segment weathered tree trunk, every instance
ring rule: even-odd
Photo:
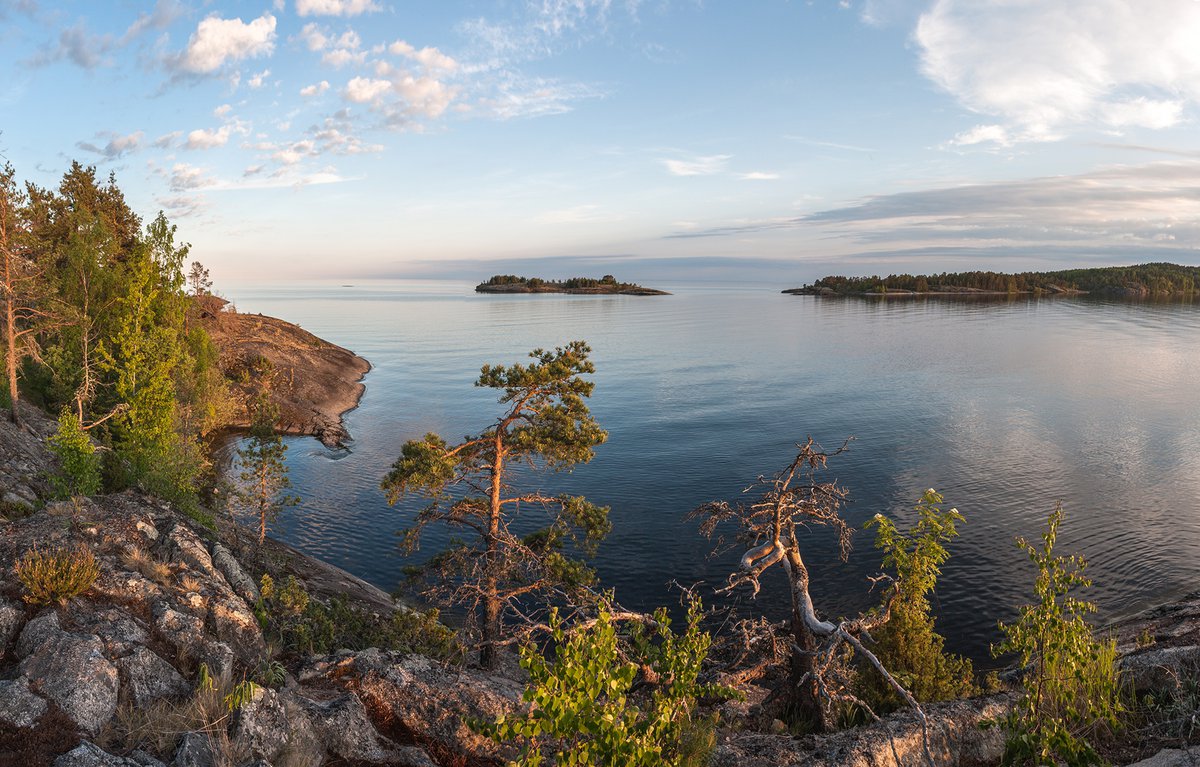
[[[808,589],[809,575],[801,557],[794,547],[788,549],[784,564],[789,577],[792,600],[792,629],[794,645],[792,649],[789,667],[790,703],[801,720],[809,723],[814,732],[825,732],[831,729],[826,707],[822,705],[818,684],[817,641],[811,626],[816,619]]]

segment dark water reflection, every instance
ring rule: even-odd
[[[348,417],[354,452],[338,461],[313,440],[290,439],[289,465],[303,504],[286,512],[276,529],[281,538],[389,589],[407,562],[396,553],[394,532],[418,503],[389,509],[377,486],[404,441],[435,430],[450,438],[480,430],[497,412],[494,395],[471,386],[482,362],[515,362],[531,349],[583,338],[592,345],[597,371],[592,410],[611,436],[592,463],[568,475],[534,475],[527,480],[548,491],[570,490],[612,507],[613,531],[596,561],[602,579],[631,607],[646,608],[669,601],[669,581],[720,583],[737,554],[707,560],[708,545],[681,516],[704,500],[735,497],[757,475],[781,467],[807,433],[830,448],[852,434],[857,441],[828,471],[852,489],[848,518],[858,527],[877,512],[904,515],[925,487],[935,487],[967,517],[938,587],[938,611],[951,648],[983,659],[999,618],[1009,618],[1031,589],[1032,575],[1012,536],[1036,536],[1057,499],[1068,511],[1060,548],[1088,556],[1102,619],[1115,617],[1200,586],[1200,310],[1189,304],[1118,303],[1067,298],[1011,301],[844,301],[779,295],[774,289],[677,288],[671,297],[478,296],[461,284],[393,283],[351,287],[317,286],[229,291],[241,309],[285,317],[368,358],[373,364],[362,406]],[[869,535],[859,532],[849,564],[839,563],[832,540],[815,534],[809,552],[818,609],[835,616],[868,605],[866,576],[879,568]],[[782,616],[787,596],[767,585],[756,607]],[[444,537],[426,537],[422,556],[436,551]]]

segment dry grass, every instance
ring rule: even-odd
[[[153,582],[163,587],[169,586],[172,578],[171,568],[166,564],[158,561],[147,550],[135,546],[126,550],[122,560],[125,566],[140,573]]]
[[[106,725],[99,739],[101,747],[124,751],[140,749],[168,758],[174,753],[183,735],[189,732],[199,732],[208,736],[215,758],[214,767],[233,767],[243,762],[249,755],[239,753],[229,736],[228,728],[233,716],[227,701],[237,688],[230,679],[212,679],[203,668],[196,689],[188,699],[181,701],[159,700],[146,706],[139,707],[128,701],[120,706],[112,720]]]
[[[41,550],[36,547],[26,552],[15,563],[16,573],[26,592],[24,598],[27,602],[37,605],[47,605],[53,603],[65,605],[69,599],[84,593],[93,585],[99,574],[99,565],[92,551],[86,545],[80,544],[70,549],[64,548]]]

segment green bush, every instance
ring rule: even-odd
[[[50,478],[57,495],[62,498],[78,495],[93,495],[100,492],[102,482],[99,459],[95,448],[76,415],[64,408],[58,419],[58,431],[48,438],[49,448],[59,458],[60,470]]]
[[[1096,609],[1094,604],[1068,596],[1073,589],[1091,585],[1083,574],[1087,563],[1078,555],[1067,557],[1054,555],[1054,546],[1063,515],[1060,503],[1050,515],[1040,550],[1023,539],[1016,541],[1039,570],[1035,585],[1036,603],[1022,607],[1015,623],[999,625],[1006,639],[992,651],[997,656],[1015,652],[1026,673],[1024,692],[1012,711],[998,723],[1006,735],[1003,765],[1054,765],[1062,763],[1072,767],[1105,763],[1092,744],[1098,737],[1117,730],[1122,709],[1115,641],[1098,639],[1084,617]]]
[[[629,767],[677,767],[705,763],[714,743],[711,720],[693,720],[695,700],[702,695],[733,696],[727,689],[699,684],[698,677],[710,643],[710,636],[698,628],[702,610],[696,601],[689,608],[687,629],[681,634],[672,633],[665,610],[656,611],[651,628],[635,627],[629,647],[622,647],[611,614],[602,611],[593,625],[570,634],[553,611],[550,626],[556,648],[553,663],[530,645],[521,649],[521,665],[529,672],[530,682],[522,697],[533,706],[526,716],[498,718],[494,723],[473,723],[473,727],[500,743],[514,741],[523,748],[517,767],[536,767],[548,758],[558,765],[621,765]],[[650,694],[634,693],[642,685],[650,688]]]
[[[284,651],[301,654],[326,654],[339,649],[361,650],[370,647],[416,653],[442,659],[452,659],[460,656],[460,649],[453,631],[440,622],[437,610],[422,611],[412,610],[395,611],[389,616],[380,616],[352,604],[343,596],[332,597],[327,605],[311,598],[294,576],[290,576],[278,587],[269,575],[263,575],[261,583],[261,599],[255,607],[255,613],[264,630]]]
[[[99,565],[90,549],[81,544],[71,549],[54,549],[43,551],[35,547],[21,556],[15,564],[15,571],[25,590],[25,601],[37,605],[47,605],[53,603],[64,605],[73,597],[83,594],[93,585],[99,574]]]
[[[944,652],[944,637],[936,631],[929,596],[935,587],[941,565],[950,557],[944,542],[957,535],[956,524],[965,520],[956,509],[942,510],[943,496],[929,488],[916,505],[917,523],[906,533],[900,532],[892,520],[879,514],[866,525],[876,527],[876,548],[884,552],[883,566],[895,572],[898,586],[887,623],[874,633],[878,643],[875,653],[884,666],[920,701],[941,701],[978,693],[971,660]],[[875,708],[892,711],[904,703],[873,667],[864,669],[864,699]]]

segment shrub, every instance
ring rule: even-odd
[[[16,573],[26,592],[24,599],[31,604],[46,605],[53,603],[64,605],[72,598],[87,592],[99,575],[98,563],[90,549],[81,544],[72,549],[55,549],[43,551],[35,547],[21,556],[15,564]]]
[[[999,625],[1006,639],[992,650],[994,655],[1017,653],[1020,665],[1026,669],[1025,691],[1011,712],[999,722],[1006,735],[1003,765],[1053,765],[1061,762],[1071,767],[1104,763],[1091,742],[1097,737],[1118,727],[1122,709],[1114,640],[1098,640],[1084,616],[1096,609],[1094,604],[1068,596],[1073,589],[1090,585],[1090,580],[1083,575],[1087,562],[1078,555],[1063,557],[1053,553],[1063,513],[1060,503],[1050,515],[1040,550],[1023,539],[1016,541],[1039,570],[1034,589],[1037,602],[1022,607],[1015,623]]]
[[[703,695],[732,696],[731,691],[697,682],[711,640],[699,627],[701,609],[698,600],[689,607],[687,630],[679,636],[670,631],[666,610],[656,611],[651,628],[636,627],[629,647],[621,647],[612,615],[603,610],[592,626],[567,634],[555,610],[551,614],[550,630],[557,646],[553,662],[547,661],[538,649],[528,645],[521,649],[521,665],[529,672],[530,682],[522,697],[534,707],[526,716],[510,718],[502,716],[493,723],[475,723],[471,725],[497,742],[518,741],[523,751],[516,764],[521,767],[541,765],[548,756],[557,765],[621,764],[630,767],[703,764],[713,744],[711,721],[693,721],[692,713],[697,698]],[[635,689],[649,685],[652,693],[635,697]]]
[[[267,574],[261,580],[261,598],[254,610],[263,628],[284,651],[301,654],[324,654],[340,649],[360,650],[370,647],[416,653],[442,659],[459,657],[460,648],[453,632],[440,622],[438,611],[397,610],[389,616],[380,616],[352,604],[345,597],[335,596],[326,605],[310,597],[296,578],[290,575],[280,586]]]
[[[878,644],[875,652],[881,662],[918,701],[937,701],[972,695],[978,692],[970,660],[944,652],[944,637],[936,632],[929,595],[933,591],[942,565],[950,556],[944,542],[957,535],[956,524],[965,520],[956,509],[942,510],[943,496],[929,488],[916,505],[917,523],[906,533],[900,532],[892,520],[879,514],[866,525],[876,527],[876,548],[884,552],[883,566],[896,572],[898,590],[892,602],[889,620],[875,634]],[[888,710],[898,708],[903,701],[872,667],[865,671],[866,687],[862,694],[870,704]]]
[[[94,446],[82,426],[78,417],[67,409],[63,409],[58,419],[58,431],[48,438],[49,448],[59,458],[60,470],[50,479],[58,497],[64,498],[76,495],[93,495],[101,491],[100,461]]]

